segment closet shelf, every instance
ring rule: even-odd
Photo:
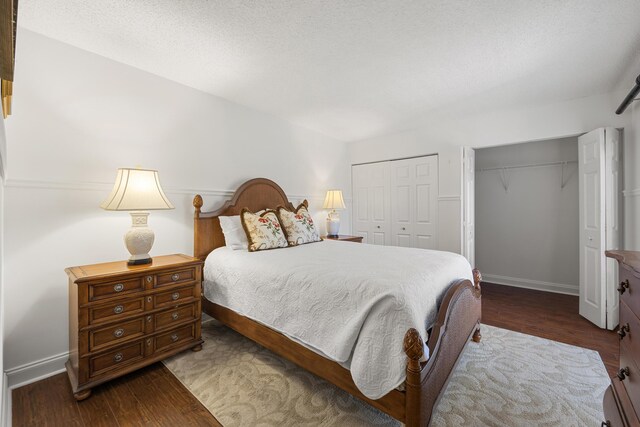
[[[476,172],[493,171],[499,171],[500,173],[501,182],[506,193],[509,187],[508,170],[527,168],[555,166],[562,166],[561,189],[565,187],[574,172],[570,173],[565,182],[565,166],[579,163],[576,161],[559,161],[553,162],[531,164],[517,165],[476,169]]]
[[[517,165],[497,167],[487,168],[482,168],[475,170],[478,172],[500,170],[506,170],[524,168],[542,167],[549,166],[566,165],[579,163],[576,161],[558,161],[556,162],[541,163],[533,164]]]

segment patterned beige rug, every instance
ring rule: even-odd
[[[494,327],[483,325],[481,343],[468,345],[434,414],[431,426],[530,426],[549,425],[576,426],[599,425],[602,419],[602,397],[609,381],[605,368],[597,352]],[[204,349],[198,353],[185,352],[163,362],[176,376],[215,416],[224,426],[391,426],[399,423],[329,384],[214,321],[209,321],[203,327]]]

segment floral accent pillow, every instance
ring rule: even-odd
[[[321,241],[319,234],[312,217],[308,211],[308,204],[306,200],[293,212],[284,207],[279,206],[276,210],[286,236],[288,244],[292,246]]]
[[[275,211],[271,210],[267,210],[261,214],[254,214],[245,208],[241,211],[240,218],[248,240],[248,249],[250,252],[284,247],[288,246],[286,238]]]

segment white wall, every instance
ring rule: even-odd
[[[0,425],[6,422],[5,418],[9,410],[8,405],[8,391],[6,390],[5,375],[5,367],[3,355],[4,341],[4,320],[5,314],[4,283],[4,253],[3,246],[4,226],[4,169],[6,154],[6,142],[4,121],[0,118]]]
[[[561,187],[562,167],[556,166],[507,170],[506,176],[508,188],[505,192],[499,171],[481,171],[481,169],[514,165],[535,164],[562,161],[578,161],[577,137],[480,149],[476,151],[476,266],[482,271],[484,279],[491,282],[571,294],[579,294],[579,216],[577,163],[565,166],[565,188]]]
[[[640,102],[636,101],[628,108],[626,113],[629,123],[625,129],[624,142],[624,150],[625,154],[624,161],[625,188],[624,195],[625,215],[624,248],[631,250],[640,250],[640,142]]]
[[[140,165],[159,170],[162,183],[176,210],[152,212],[149,221],[157,236],[152,255],[180,252],[192,254],[193,195],[200,192],[205,199],[205,209],[211,209],[230,196],[232,190],[249,178],[266,177],[277,181],[295,202],[307,196],[313,208],[318,209],[328,188],[342,188],[350,206],[350,178],[345,145],[266,114],[232,103],[19,28],[13,115],[7,123],[8,153],[11,160],[5,192],[6,212],[4,233],[6,294],[5,361],[13,385],[62,368],[68,348],[67,280],[64,267],[121,259],[128,257],[121,238],[130,224],[129,214],[103,211],[97,206],[108,194],[118,167]],[[344,212],[344,232],[349,232],[349,214]]]

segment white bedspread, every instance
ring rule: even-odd
[[[255,252],[218,248],[207,257],[204,270],[204,293],[207,299],[268,326],[350,369],[354,382],[364,395],[373,399],[380,398],[404,382],[406,359],[402,345],[405,332],[412,327],[417,329],[426,340],[426,331],[435,321],[437,309],[449,284],[458,279],[472,279],[471,267],[464,257],[449,252],[393,247],[386,247],[346,242],[326,241],[295,247]]]

